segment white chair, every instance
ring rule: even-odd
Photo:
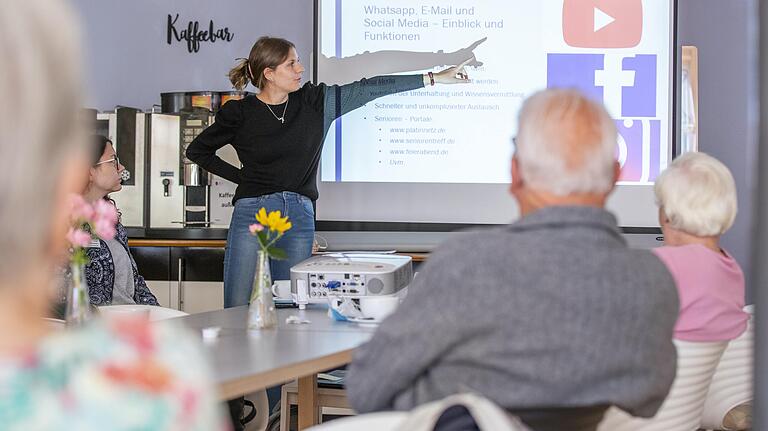
[[[110,317],[125,316],[133,314],[147,314],[150,321],[159,321],[188,315],[188,313],[174,309],[164,307],[139,304],[125,304],[123,305],[116,305],[102,306],[98,307],[99,314],[106,317]]]
[[[362,430],[369,431],[385,431],[406,430],[402,426],[408,416],[408,412],[378,412],[338,419],[310,428],[309,431],[358,431]]]
[[[256,415],[253,420],[247,423],[245,427],[245,431],[265,431],[267,428],[269,420],[269,403],[266,390],[261,390],[244,396],[253,403],[256,410]]]
[[[670,391],[660,409],[654,417],[649,419],[635,418],[615,407],[611,407],[606,413],[605,417],[598,427],[598,431],[632,431],[636,430],[649,431],[696,431],[700,426],[702,413],[708,389],[717,365],[726,347],[729,342],[691,342],[674,340],[677,350],[677,375]]]
[[[379,412],[335,420],[309,429],[313,431],[399,431],[403,430],[414,431],[431,431],[444,411],[453,405],[461,405],[467,408],[472,415],[481,431],[524,431],[529,430],[518,419],[511,416],[491,401],[481,396],[467,393],[454,395],[440,400],[422,405],[409,412]]]
[[[750,314],[746,331],[739,337],[731,341],[724,352],[716,369],[707,396],[703,412],[701,427],[705,429],[718,430],[745,429],[751,428],[751,423],[737,423],[734,417],[726,418],[733,408],[752,403],[753,397],[753,306],[746,306],[744,310]]]

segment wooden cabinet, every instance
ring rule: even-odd
[[[140,273],[145,278],[148,286],[162,306],[177,309],[191,314],[223,308],[223,264],[224,248],[204,247],[137,246],[130,249],[135,259]]]

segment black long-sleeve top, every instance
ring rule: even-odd
[[[324,138],[333,120],[379,97],[424,87],[422,75],[383,76],[360,80],[343,86],[308,83],[289,95],[284,124],[270,112],[267,105],[254,96],[227,102],[217,113],[215,122],[200,134],[189,146],[186,152],[188,158],[210,172],[238,184],[233,202],[244,197],[254,197],[282,191],[292,191],[306,196],[315,201],[318,196],[316,177]],[[242,168],[235,167],[216,156],[215,151],[230,143],[235,149],[242,164]],[[269,105],[276,116],[282,116],[285,105]]]

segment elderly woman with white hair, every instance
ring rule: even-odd
[[[0,104],[0,243],[0,395],[0,428],[7,430],[211,430],[228,428],[216,402],[216,395],[199,347],[178,325],[153,326],[144,320],[96,321],[82,327],[55,332],[43,318],[55,296],[56,269],[65,258],[71,194],[84,189],[89,164],[85,153],[87,143],[78,118],[81,89],[77,32],[71,12],[61,0],[1,0],[0,13],[0,94],[17,104]]]
[[[745,282],[743,273],[737,261],[720,246],[720,238],[733,224],[737,210],[736,188],[732,175],[726,166],[716,159],[703,153],[688,153],[676,159],[660,176],[655,185],[655,192],[659,208],[659,218],[666,245],[653,251],[664,262],[676,281],[680,300],[680,310],[673,338],[690,341],[722,341],[737,338],[746,328],[748,316],[743,310],[745,303]]]

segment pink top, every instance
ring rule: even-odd
[[[690,341],[724,341],[736,338],[746,330],[748,315],[743,309],[745,302],[745,279],[739,264],[727,253],[717,253],[702,245],[668,246],[653,249],[654,253],[666,264],[676,283],[680,300],[680,310],[674,333],[674,339]]]

